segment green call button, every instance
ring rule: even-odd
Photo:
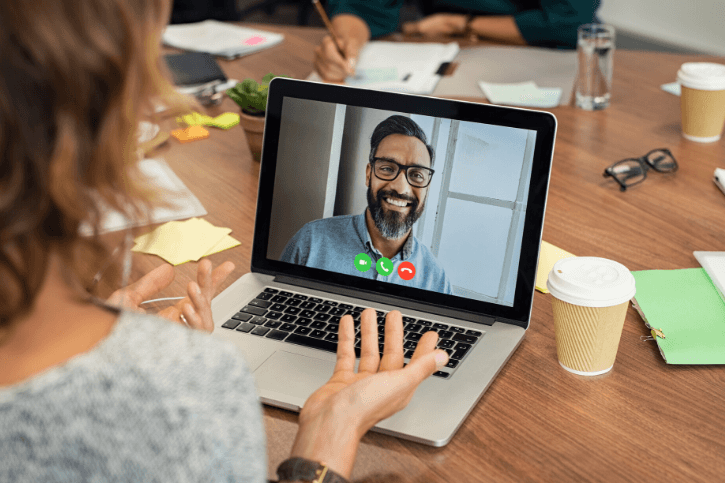
[[[378,273],[382,276],[386,276],[390,275],[393,271],[393,262],[387,258],[383,257],[378,260],[376,265],[376,269]]]
[[[372,266],[371,259],[366,253],[361,253],[356,256],[355,261],[355,268],[361,272],[365,272],[369,270]]]

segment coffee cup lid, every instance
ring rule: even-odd
[[[718,90],[725,89],[725,65],[715,63],[697,62],[684,63],[679,70],[677,76],[678,82],[682,85],[689,88],[701,90]]]
[[[548,276],[547,287],[550,293],[559,300],[575,305],[589,307],[608,307],[618,305],[627,301],[635,295],[635,280],[630,271],[623,265],[615,261],[596,257],[573,257],[557,261]]]

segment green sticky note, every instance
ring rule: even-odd
[[[650,326],[661,330],[666,338],[656,340],[668,364],[725,364],[725,303],[703,268],[675,270],[654,270],[633,272],[636,284],[636,300]]]

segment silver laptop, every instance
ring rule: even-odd
[[[520,343],[529,325],[557,120],[549,113],[277,78],[270,84],[250,273],[237,280],[213,300],[214,335],[236,344],[245,356],[264,404],[299,412],[306,399],[332,376],[340,317],[349,313],[356,321],[358,350],[360,312],[369,306],[377,310],[379,333],[383,333],[386,312],[397,308],[404,316],[406,363],[424,332],[435,329],[439,335],[438,346],[449,352],[450,363],[421,384],[407,408],[375,426],[372,430],[437,447],[448,443]]]

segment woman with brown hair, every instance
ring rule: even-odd
[[[252,378],[236,348],[177,323],[129,310],[171,281],[174,270],[164,265],[103,302],[89,293],[87,267],[98,267],[108,259],[108,249],[96,236],[81,239],[77,230],[83,221],[99,230],[99,201],[139,220],[156,201],[137,173],[136,127],[157,102],[184,107],[158,70],[160,35],[170,13],[169,0],[6,0],[0,3],[0,456],[0,481],[264,481],[266,474],[263,424]],[[446,353],[435,349],[436,334],[424,334],[412,362],[403,369],[402,322],[397,310],[390,313],[386,322],[385,351],[381,361],[377,349],[377,328],[374,311],[366,310],[362,316],[363,346],[358,372],[354,372],[353,323],[349,315],[341,320],[337,365],[332,379],[309,398],[299,416],[299,429],[291,455],[300,458],[287,465],[287,480],[304,477],[304,467],[329,467],[327,481],[350,476],[359,440],[374,424],[405,407],[419,383],[447,361]],[[212,330],[210,305],[215,289],[234,268],[227,262],[212,272],[209,261],[201,261],[196,282],[189,283],[187,298],[159,315],[201,330]],[[126,250],[124,268],[113,278],[125,286],[130,259]]]

